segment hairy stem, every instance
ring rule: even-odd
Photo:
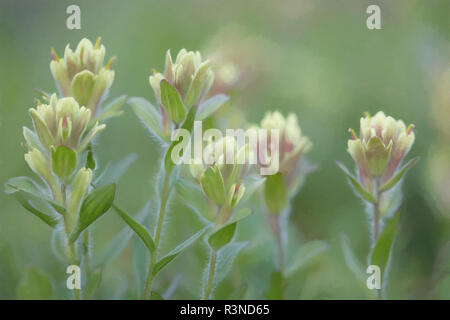
[[[269,214],[268,217],[268,221],[275,238],[277,247],[278,261],[280,271],[283,275],[284,265],[284,252],[283,248],[281,230],[280,225],[279,216]]]
[[[170,172],[166,172],[165,175],[163,187],[159,212],[155,233],[154,243],[155,245],[153,252],[150,255],[150,261],[148,273],[145,288],[143,294],[142,299],[148,299],[150,291],[153,278],[153,270],[156,263],[156,256],[159,245],[162,229],[167,203],[169,195],[169,189],[168,191]]]
[[[212,249],[210,257],[209,265],[208,278],[206,286],[204,293],[203,300],[208,300],[210,296],[212,288],[214,278],[216,263],[217,256],[217,252],[216,251]]]
[[[374,215],[373,232],[373,237],[372,250],[374,249],[380,233],[380,199],[381,193],[379,189],[379,185],[380,185],[379,181],[375,181],[375,198],[376,200],[373,206]],[[377,299],[382,301],[383,297],[383,285],[381,285],[381,287],[377,292]]]

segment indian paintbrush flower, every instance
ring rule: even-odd
[[[248,145],[244,145],[239,148],[234,137],[224,137],[215,142],[210,142],[205,148],[202,164],[190,164],[190,171],[193,176],[200,184],[205,195],[217,205],[227,204],[232,209],[239,203],[245,191],[245,187],[241,181],[249,169],[248,164],[244,164],[244,157],[251,157],[250,151]]]
[[[353,129],[349,129],[351,137],[348,141],[348,151],[357,165],[360,181],[363,186],[370,191],[373,191],[375,181],[380,185],[385,183],[390,180],[397,171],[405,155],[407,154],[415,140],[415,136],[413,130],[414,126],[410,124],[407,128],[402,120],[396,120],[380,111],[376,115],[372,117],[367,113],[360,121],[360,138]]]
[[[149,79],[150,84],[154,92],[156,98],[160,104],[165,128],[169,126],[170,121],[177,123],[183,122],[187,110],[194,106],[198,106],[199,102],[206,96],[214,81],[214,73],[210,68],[210,64],[208,60],[203,60],[199,52],[188,51],[183,48],[178,54],[175,61],[173,63],[169,49],[166,54],[165,69],[163,74],[154,70]]]
[[[85,107],[91,111],[94,119],[97,115],[97,110],[100,102],[113,82],[115,73],[111,68],[114,57],[112,58],[104,65],[105,49],[101,42],[99,37],[94,45],[90,40],[84,38],[79,42],[74,53],[68,44],[65,49],[64,57],[60,58],[52,48],[51,54],[52,60],[50,64],[50,68],[53,76],[59,87],[61,94],[66,97],[71,96],[75,98],[80,105]]]
[[[260,149],[267,150],[267,159],[260,159],[260,166],[266,166],[273,161],[278,161],[279,165],[279,169],[266,177],[265,188],[265,198],[269,211],[274,214],[279,214],[283,208],[287,205],[288,198],[296,193],[304,176],[304,172],[300,172],[300,158],[309,151],[312,145],[308,137],[303,136],[296,115],[291,113],[285,118],[279,111],[265,113],[266,114],[261,122],[261,128],[266,129],[268,134],[267,139],[259,139],[258,146],[258,156],[266,154]],[[276,129],[278,134],[274,135]]]
[[[45,150],[50,151],[52,146],[56,147],[60,145],[64,145],[78,152],[82,152],[94,137],[105,128],[105,124],[90,124],[92,111],[84,107],[80,107],[76,100],[71,97],[58,99],[54,93],[50,98],[49,104],[39,104],[34,108],[30,108],[29,112],[32,118],[35,131],[39,139],[40,143]],[[36,143],[29,129],[24,128],[24,135],[28,148],[37,147]]]

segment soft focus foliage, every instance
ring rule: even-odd
[[[113,72],[103,60],[102,45],[84,43],[92,54],[89,68],[81,71],[80,81],[101,81],[101,90],[81,99],[89,101],[92,119],[101,115],[96,105],[115,78],[109,97],[126,95],[142,97],[158,105],[148,80],[152,69],[165,70],[164,54],[169,47],[174,54],[183,48],[202,51],[202,61],[210,58],[212,70],[220,80],[204,100],[219,92],[229,93],[230,99],[206,125],[219,127],[222,119],[228,119],[229,127],[242,127],[244,122],[259,123],[267,111],[279,110],[283,115],[295,114],[302,130],[314,144],[307,156],[318,167],[308,177],[300,192],[292,197],[286,271],[289,284],[284,297],[296,299],[372,298],[347,267],[349,261],[365,261],[371,244],[367,234],[367,217],[335,164],[335,160],[343,161],[347,167],[353,168],[353,163],[346,151],[349,127],[357,128],[360,115],[367,111],[374,115],[380,110],[393,117],[415,125],[416,140],[408,156],[422,155],[422,160],[408,174],[403,184],[404,206],[400,220],[401,228],[394,246],[395,258],[392,262],[387,298],[450,298],[448,242],[450,238],[449,172],[448,97],[449,87],[444,85],[450,62],[450,1],[438,0],[429,4],[419,0],[381,2],[382,30],[368,30],[365,25],[367,1],[334,2],[325,0],[247,1],[234,0],[223,2],[198,0],[186,1],[79,1],[82,13],[82,30],[68,30],[65,25],[67,7],[72,1],[6,1],[0,4],[0,151],[0,182],[13,177],[33,174],[24,160],[22,126],[33,126],[27,110],[41,94],[33,89],[54,92],[54,80],[49,68],[49,47],[60,53],[68,42],[73,47],[83,38],[96,39],[100,34],[108,49],[107,57],[118,56]],[[51,286],[60,298],[71,298],[64,286],[67,274],[62,271],[51,229],[25,210],[13,197],[0,192],[0,299],[52,297]],[[100,168],[105,168],[102,185],[116,180],[112,173],[125,168],[124,156],[137,153],[138,157],[118,182],[115,201],[137,220],[153,228],[159,199],[157,191],[161,141],[150,136],[130,108],[125,108],[124,116],[112,119],[97,140],[95,156]],[[225,299],[231,296],[256,299],[277,296],[276,279],[274,254],[276,247],[262,212],[255,211],[238,225],[235,241],[224,254],[237,256],[232,265],[220,266],[229,273],[215,290],[215,298]],[[149,260],[144,245],[117,214],[106,214],[100,224],[94,224],[94,267],[104,265],[96,298],[139,298],[146,272],[140,268]],[[165,269],[154,282],[154,290],[166,298],[198,298],[206,256],[206,241],[196,242]],[[177,192],[171,198],[161,254],[170,256],[170,250],[203,228],[204,220]],[[39,151],[35,147],[28,158],[34,170],[39,170]],[[31,292],[25,288],[43,282],[43,292]],[[89,171],[77,172],[78,181],[90,179]],[[109,254],[120,245],[124,247],[119,255]],[[228,61],[220,71],[214,68],[220,61]],[[53,66],[55,78],[64,69]],[[258,209],[258,195],[249,200]],[[252,183],[245,183],[244,199]],[[76,89],[75,76],[71,81],[70,90]],[[69,90],[69,83],[63,82],[64,90]],[[172,285],[176,286],[174,293],[167,289]],[[194,66],[198,59],[193,52]]]

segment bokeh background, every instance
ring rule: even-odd
[[[286,290],[289,299],[365,299],[369,297],[345,264],[340,243],[341,234],[346,234],[359,260],[365,261],[369,250],[368,221],[361,201],[356,198],[335,163],[336,159],[353,166],[346,149],[349,127],[358,128],[360,117],[365,110],[374,113],[379,110],[415,125],[416,141],[408,157],[422,156],[421,162],[407,175],[403,185],[405,208],[401,218],[401,230],[396,240],[386,296],[393,299],[450,299],[449,259],[450,191],[449,121],[450,117],[450,2],[445,0],[347,1],[285,0],[281,1],[239,0],[217,1],[185,0],[181,1],[1,1],[0,7],[0,179],[2,183],[12,176],[33,175],[23,159],[22,126],[32,124],[27,112],[38,95],[36,88],[49,92],[57,91],[49,69],[51,47],[62,55],[67,42],[74,47],[83,36],[93,40],[100,35],[107,50],[107,59],[114,54],[118,58],[114,65],[116,76],[109,98],[124,94],[143,97],[155,101],[147,79],[152,68],[163,69],[165,51],[170,48],[174,53],[183,48],[214,54],[226,52],[241,72],[241,82],[230,91],[232,102],[228,116],[234,121],[259,122],[265,111],[277,109],[284,113],[296,112],[303,132],[314,144],[308,159],[317,166],[293,201],[290,226],[291,254],[308,241],[321,239],[328,243],[328,249],[296,273]],[[50,245],[51,229],[22,208],[12,196],[0,194],[0,299],[17,299],[16,289],[28,267],[37,266],[50,276],[58,298],[68,298],[70,294],[65,289],[65,267],[55,258]],[[129,107],[125,106],[125,114],[110,121],[95,145],[101,165],[118,161],[128,154],[137,153],[137,160],[118,182],[118,203],[134,216],[154,194],[155,175],[159,168],[160,146],[148,133]],[[274,265],[272,238],[262,216],[257,212],[240,226],[238,239],[250,242],[235,261],[229,275],[216,291],[216,298],[227,299],[240,285],[248,287],[245,298],[263,299]],[[172,299],[199,298],[202,273],[207,260],[204,243],[199,241],[163,271],[155,284],[155,291],[164,292],[176,278],[178,284]],[[133,263],[134,237],[119,256],[105,266],[97,298],[137,298],[136,268]],[[164,251],[201,228],[200,219],[174,196],[165,234]],[[125,225],[114,212],[110,212],[94,224],[94,257]],[[382,30],[366,29],[366,8],[370,3],[381,6]],[[66,7],[77,3],[81,9],[81,30],[67,30],[66,25]]]

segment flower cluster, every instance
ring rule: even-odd
[[[164,74],[154,71],[149,80],[151,86],[154,92],[156,98],[161,108],[163,127],[164,131],[170,131],[171,123],[181,123],[192,106],[198,106],[202,99],[206,96],[214,81],[214,73],[210,68],[210,64],[208,60],[203,61],[199,52],[187,51],[183,48],[177,55],[175,62],[172,61],[170,50],[167,51],[166,57]]]
[[[74,53],[68,44],[64,53],[64,58],[60,58],[53,49],[51,53],[52,59],[50,65],[50,69],[62,95],[74,97],[81,106],[84,106],[91,111],[94,118],[97,114],[98,106],[113,82],[115,73],[111,68],[114,57],[112,58],[104,65],[105,49],[101,42],[99,37],[94,45],[90,40],[84,38],[79,43]]]
[[[35,108],[30,108],[29,111],[33,121],[34,130],[38,137],[41,145],[48,151],[53,148],[63,145],[72,149],[77,152],[81,153],[95,136],[105,128],[104,124],[99,125],[98,122],[91,124],[91,111],[83,106],[81,108],[77,101],[71,97],[57,99],[56,94],[54,94],[50,97],[48,105],[39,103]],[[28,128],[24,128],[24,135],[28,149],[37,148],[36,142]]]
[[[414,142],[415,136],[413,130],[414,126],[410,124],[407,128],[402,120],[396,120],[380,111],[376,115],[372,117],[368,114],[361,118],[360,123],[360,136],[359,138],[354,130],[350,129],[351,137],[348,141],[348,151],[357,164],[360,182],[365,188],[371,191],[373,190],[375,181],[379,186],[391,179],[396,172],[404,157],[408,152]]]
[[[245,192],[245,187],[242,180],[249,169],[249,165],[244,163],[246,158],[250,157],[250,150],[248,145],[238,146],[235,137],[225,137],[215,141],[210,141],[205,149],[203,164],[190,164],[190,170],[191,174],[200,184],[203,191],[207,198],[219,206],[226,205],[232,210],[238,204]]]

